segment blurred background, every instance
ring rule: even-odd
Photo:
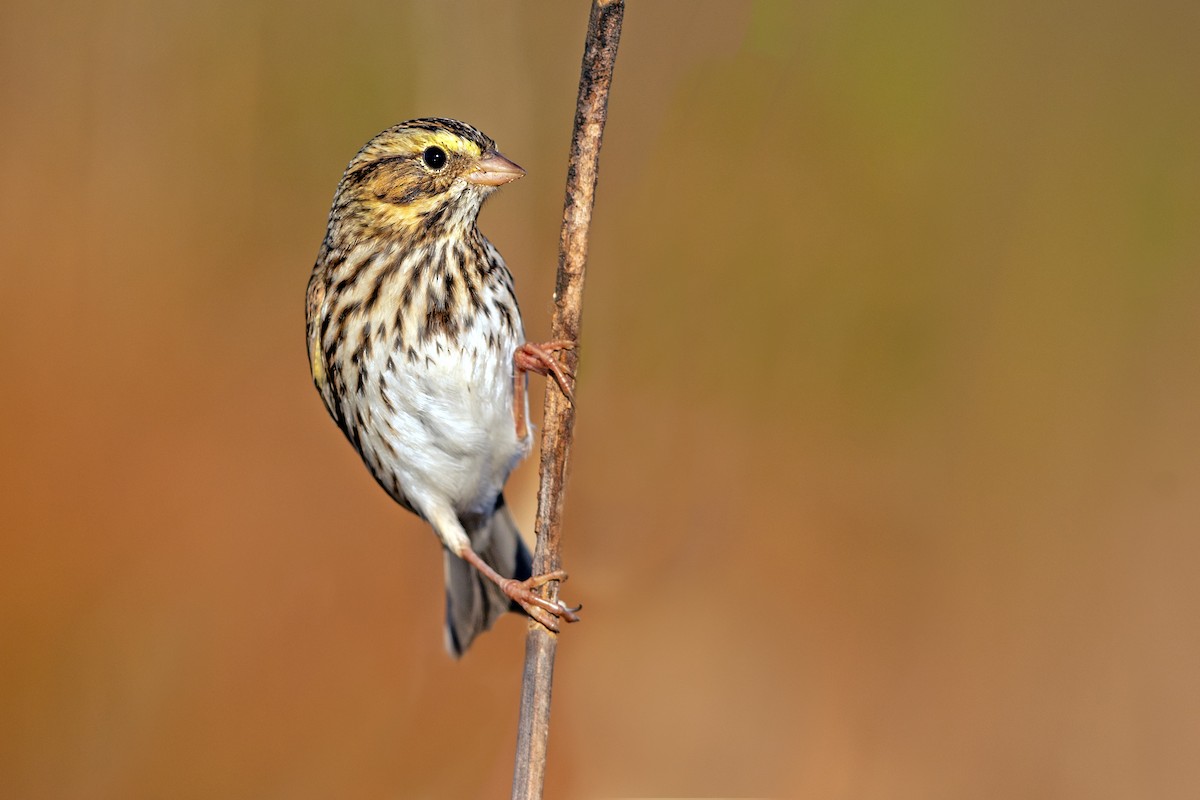
[[[587,607],[560,647],[548,779],[551,797],[714,796],[857,798],[1188,798],[1200,795],[1200,538],[1200,50],[1200,6],[1187,2],[768,2],[631,3],[618,60],[593,228],[576,441],[565,532],[566,597]],[[511,615],[456,664],[442,650],[441,554],[431,532],[380,492],[323,408],[307,374],[302,301],[335,186],[349,157],[378,130],[416,115],[458,116],[488,132],[530,175],[489,202],[481,225],[513,267],[531,339],[547,336],[564,176],[588,4],[578,2],[6,2],[0,10],[1,537],[0,795],[10,798],[476,798],[508,796],[526,623]],[[531,459],[510,481],[509,501],[530,531],[537,473]]]

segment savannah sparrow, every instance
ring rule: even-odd
[[[496,188],[524,176],[524,170],[497,152],[493,141],[472,126],[454,120],[427,118],[400,123],[370,140],[349,164],[336,191],[326,233],[307,290],[307,339],[312,375],[325,405],[378,482],[396,502],[429,522],[445,548],[446,646],[457,657],[504,612],[521,608],[555,631],[559,620],[576,621],[575,609],[543,599],[533,591],[547,581],[566,579],[562,571],[531,577],[531,557],[505,504],[501,489],[513,467],[531,450],[526,393],[527,371],[551,376],[570,398],[568,377],[551,353],[573,346],[568,342],[526,344],[511,275],[499,253],[475,226],[481,204]]]

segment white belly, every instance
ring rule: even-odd
[[[379,394],[369,391],[356,399],[360,411],[362,444],[375,452],[379,464],[370,465],[385,488],[398,484],[406,501],[423,514],[433,500],[449,503],[458,514],[490,512],[511,470],[529,452],[531,437],[517,440],[513,415],[513,378],[512,355],[519,342],[505,340],[496,353],[479,335],[467,334],[461,348],[451,349],[440,335],[434,337],[410,359],[403,353],[381,351],[366,368]],[[389,472],[399,480],[391,481]]]

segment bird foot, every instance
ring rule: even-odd
[[[552,353],[576,348],[576,343],[569,340],[557,340],[538,344],[526,343],[517,348],[514,354],[514,399],[513,408],[517,439],[524,440],[529,433],[525,416],[525,374],[531,372],[544,376],[553,376],[557,385],[569,402],[573,403],[573,394],[570,384],[574,377],[566,367],[553,357]]]
[[[568,576],[564,570],[555,570],[551,572],[535,576],[523,581],[508,579],[502,580],[499,585],[505,595],[522,607],[531,617],[553,632],[559,632],[559,619],[572,623],[580,620],[577,612],[581,610],[582,606],[569,607],[561,600],[548,600],[535,593],[536,589],[551,581],[565,581]]]
[[[559,632],[559,620],[563,619],[569,623],[579,621],[578,613],[583,606],[570,607],[558,600],[548,600],[535,593],[535,590],[552,581],[566,581],[567,573],[561,569],[534,576],[525,580],[518,580],[502,577],[476,553],[468,547],[461,551],[460,557],[472,564],[486,577],[498,585],[508,598],[519,605],[528,615],[553,632]]]

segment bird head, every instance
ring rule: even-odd
[[[364,146],[347,167],[335,198],[335,209],[340,205],[351,218],[381,234],[389,232],[401,235],[415,233],[437,234],[473,227],[484,199],[500,186],[524,176],[525,171],[496,150],[494,141],[472,126],[450,119],[428,118],[405,122],[383,131]]]

